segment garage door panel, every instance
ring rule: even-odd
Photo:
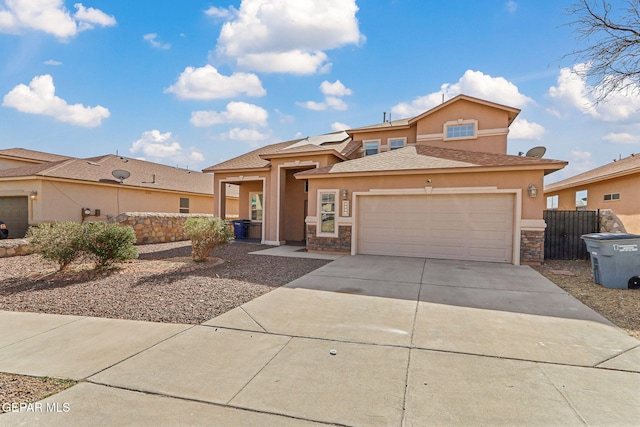
[[[22,238],[26,234],[28,227],[28,197],[0,197],[0,220],[5,222],[10,234],[9,235],[10,238]]]
[[[420,257],[503,262],[512,262],[514,195],[500,194],[484,195],[444,195],[402,196],[390,195],[363,197],[359,199],[357,224],[358,230],[357,252],[369,254],[415,256]]]

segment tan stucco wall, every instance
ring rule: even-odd
[[[386,129],[377,132],[371,131],[358,132],[354,134],[354,139],[359,141],[375,139],[380,139],[383,152],[388,139],[394,137],[407,137],[407,143],[415,143],[445,148],[502,154],[507,154],[507,132],[509,117],[507,111],[464,100],[460,100],[419,120],[410,127],[398,130]],[[445,123],[460,120],[478,120],[478,138],[445,141],[443,132]],[[500,133],[495,135],[481,135],[482,131],[488,131]],[[420,141],[421,136],[427,135],[434,139],[426,141]],[[361,156],[361,151],[357,151],[351,157],[357,157]]]
[[[417,122],[417,135],[443,133],[443,123],[460,119],[474,119],[478,120],[478,130],[508,128],[508,113],[503,110],[465,100],[461,100],[432,113]]]
[[[545,199],[558,194],[558,210],[575,210],[576,206],[575,201],[577,191],[588,190],[586,210],[611,209],[623,223],[626,230],[631,233],[640,234],[640,197],[638,197],[638,186],[640,186],[640,174],[635,174],[611,179],[553,192],[545,193]],[[609,194],[612,193],[620,193],[620,200],[604,201],[604,194]]]
[[[309,181],[309,194],[316,194],[317,190],[324,189],[337,189],[341,191],[345,188],[349,190],[349,200],[352,200],[352,192],[363,192],[372,189],[405,189],[430,187],[437,188],[482,187],[496,187],[500,189],[522,189],[522,219],[542,219],[545,200],[540,192],[536,198],[528,197],[527,190],[528,184],[533,184],[538,188],[542,188],[543,171],[522,171],[512,172],[494,172],[476,173],[397,175],[398,176],[383,175],[372,177],[351,177],[313,179]],[[310,196],[309,203],[309,216],[318,216],[316,198]],[[427,179],[432,179],[428,184]]]
[[[226,205],[226,209],[225,214],[227,218],[239,218],[239,198],[233,197],[227,197],[225,200]]]
[[[129,188],[125,186],[85,184],[75,182],[37,180],[3,181],[0,196],[27,195],[32,191],[38,191],[37,199],[29,201],[29,224],[65,220],[82,221],[81,208],[89,208],[94,214],[95,208],[100,210],[100,217],[90,216],[85,220],[106,220],[108,216],[115,216],[124,211],[179,213],[180,196],[190,198],[190,213],[213,213],[213,196],[207,196]]]

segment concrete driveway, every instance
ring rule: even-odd
[[[17,412],[0,415],[0,425],[304,425],[395,426],[454,425],[637,425],[640,418],[640,343],[561,290],[529,267],[487,263],[367,256],[342,258],[200,326],[174,325],[0,312],[0,323],[12,321],[12,333],[0,339],[0,371],[77,378],[83,382],[42,402],[69,406],[68,412]],[[65,349],[82,356],[67,362]]]

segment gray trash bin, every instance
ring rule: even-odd
[[[581,236],[586,245],[587,249],[591,256],[592,269],[595,283],[602,285],[608,288],[628,289],[629,281],[635,277],[640,275],[640,235],[624,233],[594,233]]]

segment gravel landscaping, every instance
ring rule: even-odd
[[[59,379],[47,377],[35,377],[0,373],[0,413],[18,410],[15,405],[38,401],[57,393],[75,384],[76,381]]]
[[[269,246],[235,242],[215,251],[207,263],[193,263],[190,258],[190,241],[138,246],[139,260],[120,264],[113,270],[98,274],[93,273],[91,264],[75,263],[68,272],[56,272],[56,265],[43,260],[38,254],[0,259],[0,310],[50,313],[175,323],[200,324],[297,278],[326,264],[325,260],[277,257],[247,254]]]

